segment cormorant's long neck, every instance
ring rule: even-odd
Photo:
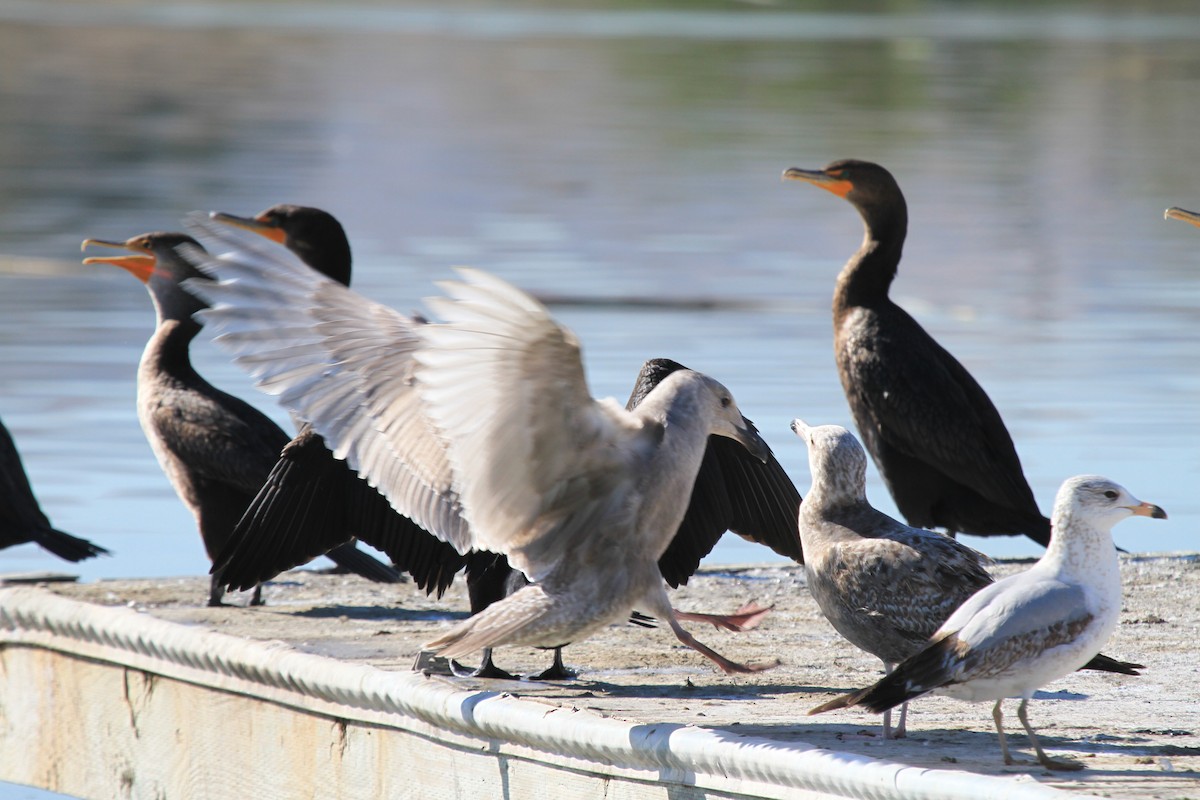
[[[199,332],[202,326],[190,318],[160,320],[156,330],[148,342],[140,365],[142,369],[149,369],[155,373],[172,375],[177,378],[188,379],[196,374],[190,360],[190,344]]]
[[[156,314],[156,329],[148,342],[142,358],[141,368],[182,378],[195,374],[190,361],[190,345],[202,329],[202,324],[192,317],[194,313],[204,307],[203,303],[180,287],[166,283],[159,283],[156,277],[149,288]]]
[[[863,211],[865,231],[863,243],[843,268],[837,279],[834,296],[835,315],[850,307],[872,307],[888,302],[888,291],[897,272],[906,235],[907,223],[906,210],[902,203],[892,207],[885,216]]]

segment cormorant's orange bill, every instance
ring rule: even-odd
[[[148,283],[153,273],[157,263],[157,259],[150,250],[131,241],[125,242],[112,242],[103,240],[85,239],[81,246],[81,250],[91,246],[105,247],[132,251],[133,255],[128,255],[108,257],[89,257],[83,259],[82,264],[94,264],[101,263],[114,265],[125,269],[144,283]]]
[[[1135,515],[1144,516],[1156,519],[1166,519],[1168,514],[1160,507],[1147,502],[1143,502],[1138,505],[1129,507],[1129,510]]]
[[[1178,219],[1189,223],[1200,228],[1200,212],[1194,212],[1178,207],[1171,207],[1165,211],[1164,218],[1169,219]]]
[[[792,167],[784,171],[782,176],[784,180],[796,180],[810,183],[826,190],[844,199],[853,188],[852,182],[842,178],[840,169],[827,172],[823,170],[806,170]]]
[[[275,242],[286,245],[286,233],[275,221],[263,217],[247,218],[221,212],[210,212],[210,218],[216,221],[249,230]]]

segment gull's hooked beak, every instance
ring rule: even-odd
[[[1143,516],[1158,519],[1167,519],[1167,514],[1161,507],[1149,503],[1143,502],[1133,506],[1127,506],[1133,515]]]

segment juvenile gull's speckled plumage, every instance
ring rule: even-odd
[[[1081,764],[1047,757],[1025,715],[1028,701],[1038,688],[1081,667],[1097,654],[1117,626],[1121,603],[1120,566],[1110,532],[1113,525],[1131,515],[1166,518],[1162,508],[1139,501],[1121,486],[1103,477],[1086,475],[1068,479],[1058,491],[1053,514],[1053,534],[1047,551],[1033,567],[983,588],[964,603],[941,626],[925,649],[901,663],[892,673],[874,685],[843,696],[812,710],[810,714],[860,704],[878,713],[931,691],[971,702],[994,700],[993,715],[1005,763],[1012,764],[1002,726],[1001,703],[1005,697],[1022,697],[1017,713],[1042,765],[1050,769],[1081,769]]]
[[[791,428],[808,446],[812,487],[800,508],[799,523],[808,589],[833,627],[853,644],[880,658],[887,673],[899,662],[919,651],[950,614],[970,596],[993,581],[984,567],[991,559],[951,538],[932,531],[910,527],[871,507],[865,493],[866,454],[851,432],[837,425],[811,427],[797,418]],[[893,736],[905,736],[906,703]],[[892,738],[889,711],[884,714],[884,737]]]
[[[577,340],[534,299],[497,278],[475,270],[462,270],[460,280],[442,284],[449,297],[427,301],[444,323],[420,324],[317,274],[284,251],[247,240],[206,220],[193,218],[196,229],[222,254],[210,259],[194,249],[190,254],[220,281],[194,285],[214,306],[203,317],[223,333],[218,339],[269,390],[302,416],[402,513],[458,549],[499,551],[533,583],[458,625],[427,646],[449,658],[508,643],[552,647],[578,639],[639,609],[668,623],[678,638],[729,671],[755,671],[726,659],[695,640],[677,623],[657,563],[683,518],[710,433],[735,438],[762,460],[770,450],[746,422],[726,388],[691,369],[671,373],[631,412],[612,401],[594,401],[588,393]]]

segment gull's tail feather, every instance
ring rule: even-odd
[[[446,658],[458,658],[478,650],[509,644],[529,644],[546,647],[546,642],[541,642],[538,635],[555,625],[552,616],[556,609],[556,601],[537,585],[530,585],[495,603],[461,623],[444,635],[423,645],[422,649],[433,651]]]

